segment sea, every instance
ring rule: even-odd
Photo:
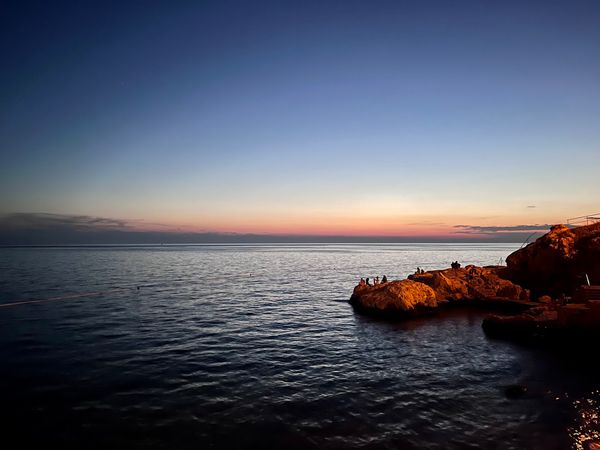
[[[587,348],[555,347],[496,340],[486,337],[480,325],[487,312],[474,309],[453,310],[430,317],[401,321],[387,321],[357,314],[347,302],[360,277],[402,279],[414,271],[449,267],[450,263],[496,265],[521,244],[269,244],[0,248],[0,437],[2,448],[205,449],[586,449],[600,435],[600,371],[598,367],[599,343],[586,343]]]

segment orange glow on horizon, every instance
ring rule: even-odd
[[[153,231],[191,233],[225,233],[266,235],[341,236],[421,237],[456,237],[462,234],[456,225],[500,225],[496,220],[483,220],[471,217],[447,217],[443,220],[430,217],[338,217],[308,216],[303,217],[283,216],[253,216],[243,217],[187,218],[176,222],[159,218],[152,220],[131,222],[131,228],[140,231]],[[506,226],[517,225],[523,222],[515,219],[499,223]],[[479,233],[471,232],[470,237],[476,237]]]

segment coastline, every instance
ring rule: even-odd
[[[512,253],[506,258],[507,266],[488,266],[480,267],[472,265],[462,268],[453,264],[452,268],[415,273],[402,280],[397,280],[371,286],[359,284],[354,289],[349,302],[357,313],[398,320],[430,315],[445,309],[469,306],[496,313],[485,318],[482,324],[484,331],[491,336],[524,339],[583,339],[600,335],[600,255],[600,222],[575,228],[558,225],[552,227],[549,232],[528,245]],[[581,285],[583,275],[589,286]]]

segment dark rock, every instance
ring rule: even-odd
[[[483,320],[482,326],[487,336],[520,340],[535,341],[554,341],[559,342],[576,341],[580,342],[595,341],[600,337],[600,306],[589,304],[569,304],[565,305],[545,304],[529,309],[523,313],[509,316],[490,315]]]
[[[558,327],[558,314],[556,309],[546,306],[541,306],[528,309],[525,313],[510,316],[490,315],[483,320],[482,326],[487,335],[494,337],[523,339],[521,338],[541,338],[552,334]]]

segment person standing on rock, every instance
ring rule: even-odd
[[[387,283],[388,279],[387,281],[387,276],[385,275],[384,274],[381,281],[382,285],[383,283]]]

